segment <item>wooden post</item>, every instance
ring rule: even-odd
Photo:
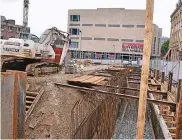
[[[146,108],[147,98],[148,82],[148,78],[150,62],[151,49],[152,43],[152,28],[153,18],[154,4],[154,0],[146,0],[146,15],[145,32],[145,36],[143,52],[143,62],[142,66],[141,81],[140,87],[139,104],[138,112],[137,129],[137,134],[136,138],[139,139],[143,139],[144,131],[145,120]]]
[[[162,72],[161,83],[164,83],[165,77],[165,72]]]
[[[156,70],[155,79],[158,80],[159,76],[159,70]]]
[[[171,92],[172,86],[173,73],[171,72],[169,72],[168,83],[168,91]]]
[[[179,103],[177,104],[176,119],[176,130],[175,135],[176,133],[175,139],[182,139],[182,124],[181,126],[182,122],[182,88],[180,91]]]
[[[156,69],[154,69],[153,74],[153,79],[155,79],[156,75]]]
[[[178,82],[177,95],[176,99],[176,103],[178,103],[180,98],[180,92],[182,88],[182,79],[179,79]]]

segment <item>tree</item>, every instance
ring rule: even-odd
[[[169,48],[169,40],[165,41],[162,45],[161,50],[161,55],[163,56],[168,52]]]

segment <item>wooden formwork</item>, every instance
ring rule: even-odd
[[[182,82],[181,78],[178,82],[178,88],[176,89],[175,90],[173,86],[172,88],[172,81],[173,73],[170,72],[169,75],[169,77],[167,81],[165,81],[164,77],[165,73],[163,71],[161,75],[162,76],[160,81],[160,78],[159,80],[155,78],[154,80],[159,83],[161,83],[161,91],[166,92],[167,92],[167,94],[166,98],[158,97],[160,99],[165,100],[163,101],[168,101],[176,103],[176,108],[175,110],[171,110],[169,106],[164,105],[160,105],[159,107],[160,111],[160,114],[163,118],[166,124],[169,131],[169,135],[174,139],[182,139],[182,87]],[[155,71],[155,77],[157,77],[159,73],[156,73]],[[154,97],[157,98],[156,96]]]

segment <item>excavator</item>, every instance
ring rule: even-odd
[[[43,34],[41,35],[40,39],[35,35],[28,33],[20,33],[20,34],[19,38],[9,38],[8,40],[4,41],[2,45],[1,46],[1,71],[12,70],[16,70],[23,71],[27,72],[27,75],[37,76],[43,74],[59,72],[61,68],[62,65],[63,67],[64,60],[67,54],[69,47],[69,33],[64,32],[54,27],[51,28],[46,30],[45,30]]]

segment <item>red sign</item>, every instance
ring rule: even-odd
[[[102,53],[96,53],[97,58],[98,57],[102,57]]]
[[[109,53],[108,57],[111,58],[115,58],[115,54],[113,53]]]
[[[142,53],[143,52],[143,48],[144,44],[140,43],[123,43],[122,46],[122,51],[125,52],[137,52]]]

